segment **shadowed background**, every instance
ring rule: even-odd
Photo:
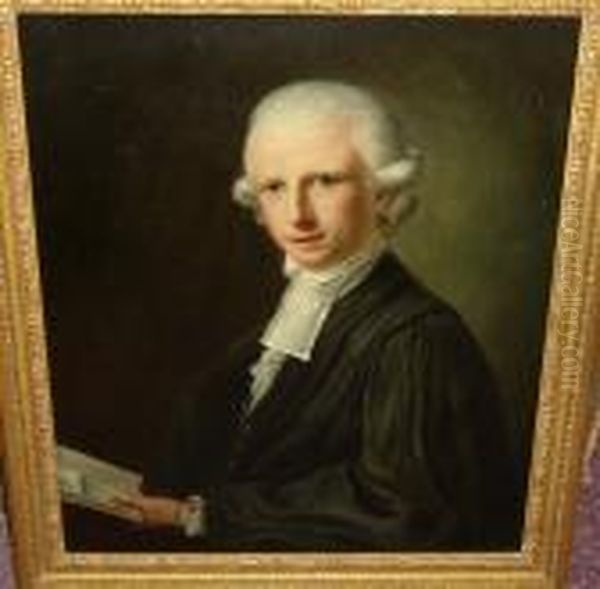
[[[307,77],[337,78],[373,87],[386,98],[425,158],[418,189],[420,206],[393,239],[397,252],[418,277],[458,308],[486,350],[510,409],[515,441],[528,449],[536,399],[578,28],[576,19],[526,19],[358,17],[66,17],[29,15],[19,21],[55,422],[57,441],[138,470],[152,458],[165,410],[189,377],[222,353],[246,327],[269,316],[282,284],[279,261],[249,215],[231,204],[228,188],[238,172],[246,115],[261,95],[281,83]],[[102,523],[84,523],[85,515],[67,515],[67,544],[80,550],[114,547]]]

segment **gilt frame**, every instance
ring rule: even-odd
[[[376,0],[372,2],[324,0],[267,2],[203,0],[90,0],[3,0],[0,4],[1,99],[2,113],[0,220],[0,367],[10,527],[14,538],[15,566],[19,587],[80,588],[276,586],[364,587],[557,587],[564,581],[568,565],[572,517],[578,484],[595,349],[598,344],[596,312],[600,300],[598,267],[600,263],[600,200],[598,182],[600,166],[600,4],[592,0],[442,0],[408,1]],[[582,19],[559,223],[542,371],[523,546],[520,552],[505,554],[315,554],[297,555],[249,554],[235,555],[68,553],[63,549],[56,469],[51,450],[54,443],[43,307],[35,239],[20,58],[17,34],[17,17],[21,14],[218,14],[299,13],[360,15],[374,13],[409,15],[572,16]],[[564,259],[570,244],[577,247],[579,275],[571,275]],[[562,378],[570,362],[578,365],[576,381]]]

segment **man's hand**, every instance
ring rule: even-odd
[[[187,508],[187,502],[169,497],[155,496],[148,496],[141,494],[139,495],[115,498],[114,501],[116,507],[131,515],[127,519],[140,524],[151,527],[180,527],[184,513]]]

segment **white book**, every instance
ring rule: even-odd
[[[132,521],[137,521],[139,515],[137,511],[125,504],[126,499],[139,494],[142,481],[141,475],[135,472],[88,455],[82,452],[63,446],[58,446],[57,454],[59,489],[62,498],[65,502],[94,510]]]

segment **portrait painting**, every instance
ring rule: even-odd
[[[501,9],[411,10],[406,7],[287,6],[117,5],[99,0],[91,5],[5,3],[2,19],[4,172],[2,215],[2,379],[9,506],[19,581],[26,587],[229,586],[238,582],[347,584],[350,580],[406,586],[551,586],[566,573],[574,494],[582,455],[594,341],[591,318],[598,303],[594,278],[598,245],[595,119],[600,23],[585,4],[573,1],[567,9],[525,9],[516,2]]]

